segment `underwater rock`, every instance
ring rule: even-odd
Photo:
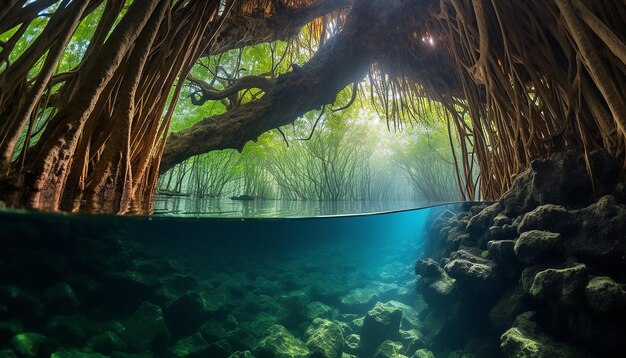
[[[410,357],[413,358],[435,358],[434,353],[426,349],[419,349]]]
[[[547,204],[538,207],[532,211],[524,214],[522,219],[518,228],[518,233],[534,230],[544,230],[563,234],[576,229],[577,225],[576,225],[574,216],[565,207],[551,204]]]
[[[344,349],[347,353],[356,354],[359,352],[360,348],[360,336],[357,334],[350,334],[345,338],[344,345]]]
[[[534,320],[534,312],[527,312],[518,316],[513,327],[506,331],[501,337],[501,349],[505,357],[516,358],[520,357],[541,358],[578,358],[589,357],[590,355],[574,347],[555,340],[542,331],[540,327]]]
[[[377,301],[390,298],[397,293],[398,288],[397,284],[373,283],[361,288],[355,289],[340,298],[340,305],[342,310],[348,312],[362,312],[373,305]]]
[[[0,349],[0,358],[17,358],[17,357],[14,351],[10,349]]]
[[[326,358],[340,358],[343,350],[344,343],[344,339],[341,327],[337,323],[324,319],[316,318],[307,329],[304,336],[306,345],[311,353],[311,357]]]
[[[371,355],[384,340],[394,340],[399,339],[399,330],[402,317],[402,311],[398,308],[390,306],[377,302],[374,308],[365,315],[360,335],[361,341],[361,350],[365,356]]]
[[[504,293],[489,312],[489,321],[495,332],[500,335],[504,333],[507,329],[511,327],[517,316],[529,310],[530,302],[528,295],[524,291],[521,284],[519,284]]]
[[[214,320],[208,320],[200,327],[199,331],[204,339],[210,342],[219,340],[226,337],[227,333],[224,327],[218,322]]]
[[[384,306],[389,307],[400,309],[402,311],[402,315],[401,328],[407,330],[421,327],[422,323],[419,317],[419,313],[412,307],[401,302],[392,300],[383,304]]]
[[[521,233],[515,244],[514,251],[519,260],[527,264],[532,264],[542,262],[551,262],[559,260],[563,254],[563,241],[561,234],[537,230],[532,230]]]
[[[24,332],[24,327],[21,321],[14,319],[10,319],[12,320],[4,321],[0,322],[0,346],[1,346],[8,342],[11,338],[20,333]]]
[[[202,324],[210,318],[215,311],[215,307],[211,307],[203,295],[196,292],[188,292],[166,306],[164,312],[165,319],[173,338],[178,338],[183,336],[187,336],[198,330]]]
[[[198,357],[226,357],[234,350],[227,339],[222,339],[215,342],[210,343],[206,348],[197,354]]]
[[[25,358],[31,358],[46,357],[56,350],[58,343],[52,339],[36,333],[28,332],[26,333],[22,333],[15,336],[11,339],[11,347],[18,356]]]
[[[329,306],[317,301],[315,301],[308,304],[306,310],[306,317],[310,322],[316,318],[333,319],[336,313],[336,310]]]
[[[444,272],[437,262],[429,258],[424,260],[417,260],[415,266],[415,274],[423,277],[430,278],[439,278]]]
[[[249,351],[239,351],[235,352],[231,355],[230,354],[229,358],[255,358],[255,356]]]
[[[245,325],[257,336],[261,336],[271,327],[279,322],[277,317],[273,315],[262,312],[257,314],[252,321]]]
[[[73,289],[69,284],[62,282],[46,290],[43,295],[43,302],[46,308],[51,311],[61,313],[73,313],[80,304],[80,301]]]
[[[199,332],[189,337],[179,340],[170,350],[170,354],[175,357],[187,357],[191,358],[196,357],[207,357],[207,352],[208,344]]]
[[[101,303],[104,292],[104,286],[99,282],[88,276],[83,274],[73,275],[68,277],[66,281],[75,291],[77,296],[80,297],[83,304],[90,305],[90,304],[95,305]]]
[[[402,343],[389,340],[384,340],[377,349],[375,355],[374,353],[374,358],[407,358],[403,355],[404,349]]]
[[[580,223],[580,231],[566,242],[569,254],[576,257],[584,263],[592,264],[613,274],[620,275],[626,270],[626,206],[617,204],[613,197],[607,195],[588,207],[574,213]]]
[[[574,309],[581,306],[584,300],[584,290],[587,282],[588,270],[584,264],[573,264],[573,266],[559,269],[552,268],[541,271],[536,274],[529,291],[532,296],[538,299],[547,299],[566,309]]]
[[[115,333],[110,331],[106,331],[90,338],[86,343],[86,347],[93,351],[109,355],[114,351],[125,351],[127,348],[127,344],[122,340],[120,336]]]
[[[302,291],[295,291],[281,296],[277,299],[281,308],[279,320],[286,326],[291,327],[298,326],[305,318],[308,311],[308,305],[310,300],[306,292]]]
[[[108,356],[99,353],[93,352],[85,352],[80,350],[74,349],[64,349],[62,350],[56,351],[50,355],[50,358],[107,358]]]
[[[150,351],[161,352],[166,348],[169,342],[170,334],[165,322],[161,308],[158,306],[148,302],[144,302],[138,308],[129,320],[122,338],[126,341],[130,348],[137,351],[144,352]]]
[[[18,287],[10,285],[0,285],[0,305],[4,305],[5,309],[3,314],[0,310],[0,319],[10,319],[18,316],[24,323],[38,322],[43,318],[44,312],[44,307],[38,300]]]
[[[488,206],[481,211],[477,214],[472,217],[469,221],[466,228],[467,233],[469,233],[471,237],[479,237],[483,235],[487,229],[492,224],[495,217],[501,212],[501,208],[500,203],[495,203]]]
[[[494,264],[486,260],[479,260],[477,258],[471,261],[468,259],[452,259],[444,268],[450,277],[454,278],[459,284],[473,291],[478,294],[485,296],[491,296],[500,289],[500,278],[497,272],[494,268]]]
[[[502,265],[509,265],[514,264],[517,262],[514,250],[515,242],[514,240],[492,240],[487,243],[487,247],[490,257],[492,257],[497,264]]]
[[[310,353],[306,345],[296,338],[282,326],[278,325],[274,325],[268,329],[264,337],[253,350],[254,356],[258,358],[304,358],[309,357]]]
[[[420,331],[413,329],[408,330],[400,330],[400,337],[401,335],[403,345],[406,347],[405,354],[409,355],[425,345],[424,338]]]
[[[585,295],[588,305],[592,311],[598,314],[606,314],[624,309],[626,306],[626,292],[623,287],[611,279],[610,277],[603,276],[601,277],[594,277],[588,282],[585,288]]]
[[[71,316],[52,316],[45,325],[44,331],[46,335],[56,339],[61,342],[66,343],[70,343],[76,346],[82,346],[88,337],[96,333],[99,329],[96,324],[83,315],[81,314]]]

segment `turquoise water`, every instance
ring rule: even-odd
[[[420,315],[425,305],[415,289],[414,261],[419,258],[429,219],[443,207],[373,215],[286,219],[212,219],[200,218],[83,216],[6,211],[0,213],[3,249],[0,264],[0,346],[17,351],[25,346],[38,350],[36,356],[46,356],[56,351],[58,357],[88,352],[117,357],[128,357],[130,353],[146,356],[224,357],[237,356],[281,356],[308,357],[325,345],[346,354],[362,357],[373,356],[383,336],[368,335],[363,326],[364,318],[373,308],[402,312],[401,326],[387,338],[401,343],[403,355],[412,356],[427,330]],[[361,344],[354,343],[361,336]]]

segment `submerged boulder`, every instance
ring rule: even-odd
[[[462,286],[478,294],[489,296],[498,291],[500,287],[500,278],[493,262],[471,254],[467,252],[460,254],[461,250],[451,254],[451,261],[444,266],[445,271]]]
[[[204,296],[195,292],[188,292],[167,305],[164,311],[165,318],[171,333],[175,337],[185,336],[194,333],[206,321],[210,318],[213,312],[212,309]]]
[[[607,314],[613,312],[619,311],[626,308],[626,290],[620,285],[614,281],[609,277],[604,276],[602,277],[595,277],[588,282],[585,288],[585,296],[588,305],[592,311],[598,314]]]
[[[208,344],[199,332],[189,337],[179,340],[170,350],[171,356],[176,357],[187,357],[191,358],[196,357],[206,357],[208,353],[207,351]]]
[[[123,341],[119,335],[115,333],[110,331],[106,331],[90,338],[87,342],[86,346],[91,350],[97,352],[109,355],[114,351],[125,351],[127,348],[127,344]]]
[[[260,340],[256,347],[253,350],[254,356],[258,358],[304,358],[309,357],[310,352],[306,345],[296,338],[285,328],[279,325],[273,325],[266,333],[264,338]]]
[[[505,357],[516,358],[522,357],[537,358],[578,358],[589,357],[589,354],[571,345],[558,341],[546,334],[534,320],[535,312],[527,312],[518,316],[513,327],[506,331],[501,337],[501,350]]]
[[[374,358],[407,358],[404,354],[404,348],[402,343],[389,340],[385,340],[377,349]]]
[[[307,346],[311,353],[311,357],[326,358],[340,358],[343,350],[344,343],[344,339],[341,327],[337,323],[324,319],[316,318],[307,329],[304,336]]]
[[[22,333],[15,336],[11,339],[11,347],[19,357],[30,358],[47,357],[57,349],[58,344],[55,340],[33,332],[25,332],[27,333]]]
[[[130,348],[136,351],[145,352],[152,351],[161,352],[167,347],[169,340],[170,334],[165,322],[161,308],[158,306],[148,302],[143,302],[138,308],[127,323],[123,338]]]
[[[399,308],[388,306],[378,302],[374,308],[369,311],[365,316],[360,336],[361,340],[361,350],[365,356],[371,355],[382,342],[386,340],[396,340],[400,338],[399,333],[400,325],[402,318],[402,312]]]
[[[552,268],[541,271],[536,274],[530,289],[530,294],[534,297],[540,299],[546,299],[564,308],[573,309],[580,307],[584,299],[584,291],[588,275],[588,268],[583,264],[575,264],[571,266],[559,269]]]
[[[557,261],[562,257],[564,249],[563,242],[561,234],[537,230],[531,230],[521,234],[515,244],[514,251],[519,260],[527,264],[532,264],[542,262],[552,262]]]

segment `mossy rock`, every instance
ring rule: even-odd
[[[115,333],[110,331],[106,331],[90,338],[87,342],[86,346],[93,351],[105,354],[110,354],[114,351],[123,351],[127,349],[127,344],[122,340],[120,336]]]
[[[36,333],[26,332],[27,333],[22,333],[15,336],[11,339],[11,346],[17,355],[24,358],[46,357],[56,350],[58,346],[57,342],[52,339]]]
[[[50,356],[50,358],[107,358],[108,356],[99,353],[91,352],[86,352],[78,350],[72,349],[65,349],[54,352]]]
[[[310,356],[310,352],[306,345],[296,338],[282,326],[278,325],[274,325],[269,328],[264,337],[253,350],[253,354],[258,358],[305,358]]]
[[[407,358],[404,354],[404,348],[402,343],[389,340],[385,340],[377,349],[374,358]]]
[[[171,355],[174,357],[201,357],[206,356],[208,344],[199,332],[189,337],[179,340],[170,350]]]
[[[159,352],[164,350],[168,345],[170,334],[163,317],[163,313],[160,307],[148,302],[144,302],[139,307],[128,322],[126,331],[124,333],[123,338],[131,349],[142,352],[154,351]]]
[[[344,343],[344,339],[341,327],[337,323],[324,319],[316,318],[307,329],[305,335],[306,344],[311,353],[311,357],[322,358],[340,358],[343,350]]]

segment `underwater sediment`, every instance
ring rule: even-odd
[[[476,206],[460,205],[457,211],[449,210],[439,215],[432,224],[426,254],[430,258],[417,261],[415,271],[420,277],[420,291],[428,305],[425,324],[436,330],[427,338],[433,351],[445,353],[450,350],[463,349],[463,356],[488,357],[617,357],[626,355],[626,243],[626,213],[624,184],[617,181],[619,167],[602,152],[594,152],[589,156],[594,175],[593,187],[583,157],[570,153],[554,155],[545,160],[535,161],[529,169],[518,176],[512,188],[497,203]]]

